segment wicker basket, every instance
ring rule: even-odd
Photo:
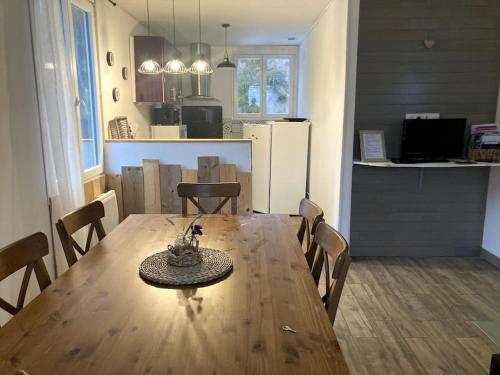
[[[468,155],[468,156],[470,160],[481,161],[492,161],[496,162],[500,161],[500,149],[479,149],[469,148]]]

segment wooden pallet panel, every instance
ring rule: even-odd
[[[96,199],[97,197],[105,192],[106,184],[106,180],[105,175],[99,175],[89,180],[84,183],[84,195],[85,203],[89,203]]]
[[[240,195],[238,198],[238,214],[241,215],[250,214],[253,212],[252,203],[252,174],[249,172],[237,172],[237,180],[241,185],[241,190]]]
[[[220,182],[236,182],[237,180],[236,165],[234,164],[221,164],[220,167]],[[229,201],[223,206],[221,210],[221,214],[231,214],[231,202]]]
[[[121,175],[113,174],[107,174],[106,177],[106,191],[114,190],[116,195],[118,210],[119,222],[123,221],[124,216],[123,207],[123,196],[122,183],[122,179]]]
[[[180,165],[160,165],[160,181],[161,203],[161,214],[178,214],[182,213],[182,202],[177,193],[177,186],[182,180],[182,171]]]
[[[160,179],[160,169],[159,160],[145,159],[143,161],[144,187],[144,196],[145,214],[157,214],[161,213]]]
[[[202,157],[198,157],[198,183],[220,183],[220,173],[219,158],[211,156],[206,156]],[[220,202],[220,198],[199,198],[200,205],[204,208],[206,212],[210,213],[217,208]]]
[[[198,171],[196,170],[182,169],[182,182],[193,183],[197,183],[198,179]],[[198,209],[193,203],[188,200],[188,203],[187,212],[189,215],[198,213]]]
[[[145,214],[144,186],[144,176],[142,167],[122,167],[123,204],[124,219],[131,214]]]

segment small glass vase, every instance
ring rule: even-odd
[[[201,262],[201,255],[199,251],[199,241],[195,239],[194,242],[191,235],[178,234],[175,241],[174,245],[168,245],[167,263],[170,265],[180,267],[186,267],[193,266]]]

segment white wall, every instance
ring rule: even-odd
[[[28,0],[19,0],[15,1],[0,1],[0,169],[2,173],[0,182],[0,247],[38,231],[50,235],[50,227],[47,194],[45,184],[37,103],[28,8]],[[12,277],[0,282],[0,295],[11,302],[16,302],[22,277],[21,271]],[[38,287],[33,274],[26,302],[38,294]],[[44,259],[52,278],[54,273],[53,257],[50,255]],[[0,326],[10,316],[0,309]]]
[[[252,150],[251,141],[240,140],[202,141],[191,140],[173,141],[154,141],[109,141],[105,143],[105,173],[110,174],[121,174],[121,170],[122,166],[141,166],[143,163],[143,159],[158,159],[161,164],[176,164],[185,169],[198,169],[198,156],[218,156],[221,164],[235,164],[238,171],[243,172],[252,172]]]
[[[135,104],[132,99],[132,79],[122,80],[122,67],[128,67],[130,77],[134,72],[134,68],[130,66],[130,37],[134,35],[147,35],[147,29],[131,16],[119,7],[114,7],[106,0],[96,1],[96,18],[99,56],[98,56],[101,86],[102,104],[102,117],[105,137],[107,137],[108,121],[117,116],[127,116],[132,129],[136,133],[138,138],[150,138],[151,110],[151,105],[145,104]],[[107,51],[113,51],[115,60],[114,66],[109,67],[106,61]],[[112,90],[115,87],[119,88],[121,97],[119,101],[115,103],[112,97]]]
[[[349,235],[351,174],[352,164],[352,141],[354,125],[354,100],[357,40],[357,26],[359,2],[345,0],[333,0],[324,11],[300,46],[300,52],[298,116],[310,118],[312,124],[311,131],[311,142],[309,188],[310,198],[323,208],[327,222],[340,229],[345,236]],[[348,204],[341,206],[346,199]]]
[[[485,218],[482,247],[489,252],[500,258],[500,233],[499,229],[500,217],[500,168],[495,167],[491,168],[489,182]],[[497,108],[496,123],[500,125],[500,88],[499,90],[498,106]]]

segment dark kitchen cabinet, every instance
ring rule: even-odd
[[[150,59],[154,59],[163,67],[173,52],[173,48],[169,41],[162,37],[158,36],[133,36],[131,39],[131,52],[132,62],[131,66],[134,67],[133,78],[134,102],[141,103],[164,103],[172,101],[173,97],[180,94],[181,81],[179,76],[174,76],[161,73],[152,75],[139,73],[138,70],[143,61]]]
[[[151,75],[149,74],[142,74],[138,72],[139,67],[141,66],[142,62],[148,59],[155,59],[162,67],[164,64],[164,57],[165,39],[157,36],[132,36],[131,49],[133,59],[134,75],[135,80],[134,85],[135,95],[134,102],[164,102],[163,83],[163,73]]]

